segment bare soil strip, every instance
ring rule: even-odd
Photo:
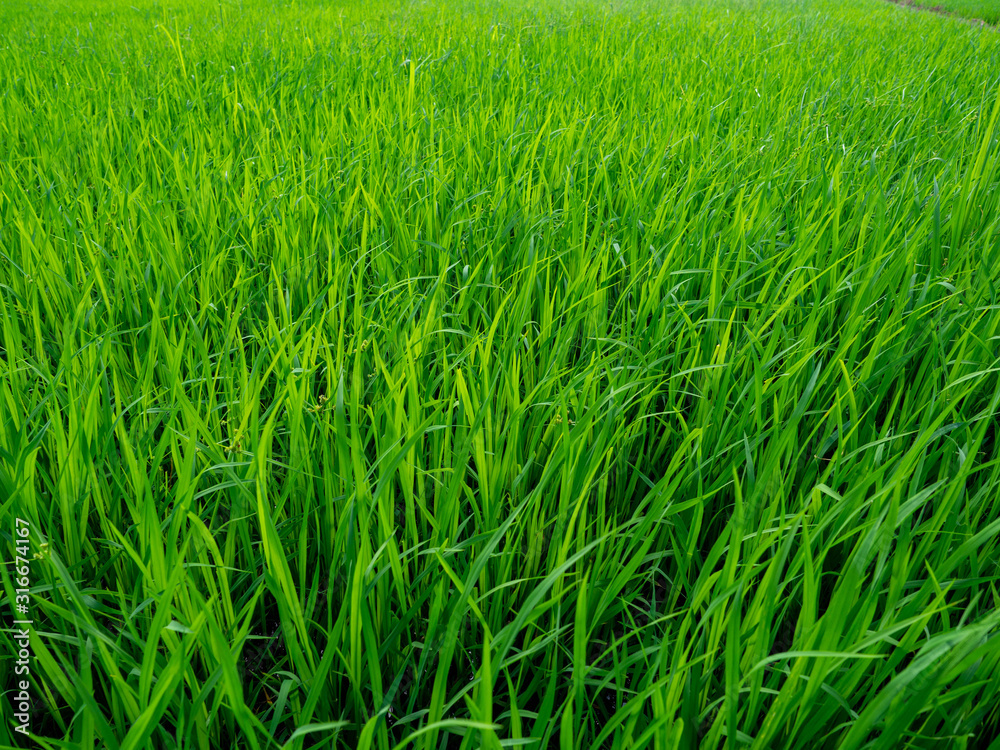
[[[972,18],[960,15],[953,12],[940,5],[930,6],[919,4],[913,0],[887,0],[887,2],[915,10],[923,11],[933,13],[969,23],[973,25],[997,31],[1000,27],[985,20],[980,18]]]

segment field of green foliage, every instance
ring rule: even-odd
[[[1000,726],[1000,34],[958,20],[874,0],[457,0],[52,0],[8,0],[0,12],[0,746],[93,750],[637,748],[997,748]]]

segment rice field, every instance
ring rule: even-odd
[[[209,750],[595,748],[1000,748],[1000,36],[990,29],[876,0],[537,0],[292,0],[9,0],[0,7],[0,331],[1,745],[5,747]]]
[[[910,2],[906,0],[891,0],[895,2],[900,1],[905,5],[912,5],[932,10],[936,12],[968,19],[974,22],[995,26],[1000,22],[1000,0],[942,0],[938,1],[932,0],[917,0],[917,2]]]

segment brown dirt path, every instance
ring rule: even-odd
[[[997,26],[982,19],[965,17],[948,10],[944,7],[940,5],[931,6],[919,4],[913,0],[887,0],[887,2],[914,10],[928,12],[966,22],[978,27],[985,28],[995,31],[1000,30]]]

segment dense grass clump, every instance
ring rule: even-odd
[[[0,537],[12,551],[16,517],[31,523],[32,740],[44,748],[824,748],[985,747],[998,730],[1000,682],[1000,293],[1000,37],[985,29],[873,0],[781,2],[336,2],[65,0],[43,5],[14,0],[0,7]],[[0,637],[3,690],[15,690],[13,614]],[[25,744],[4,698],[0,743]],[[6,600],[17,590],[11,550],[0,569]]]

